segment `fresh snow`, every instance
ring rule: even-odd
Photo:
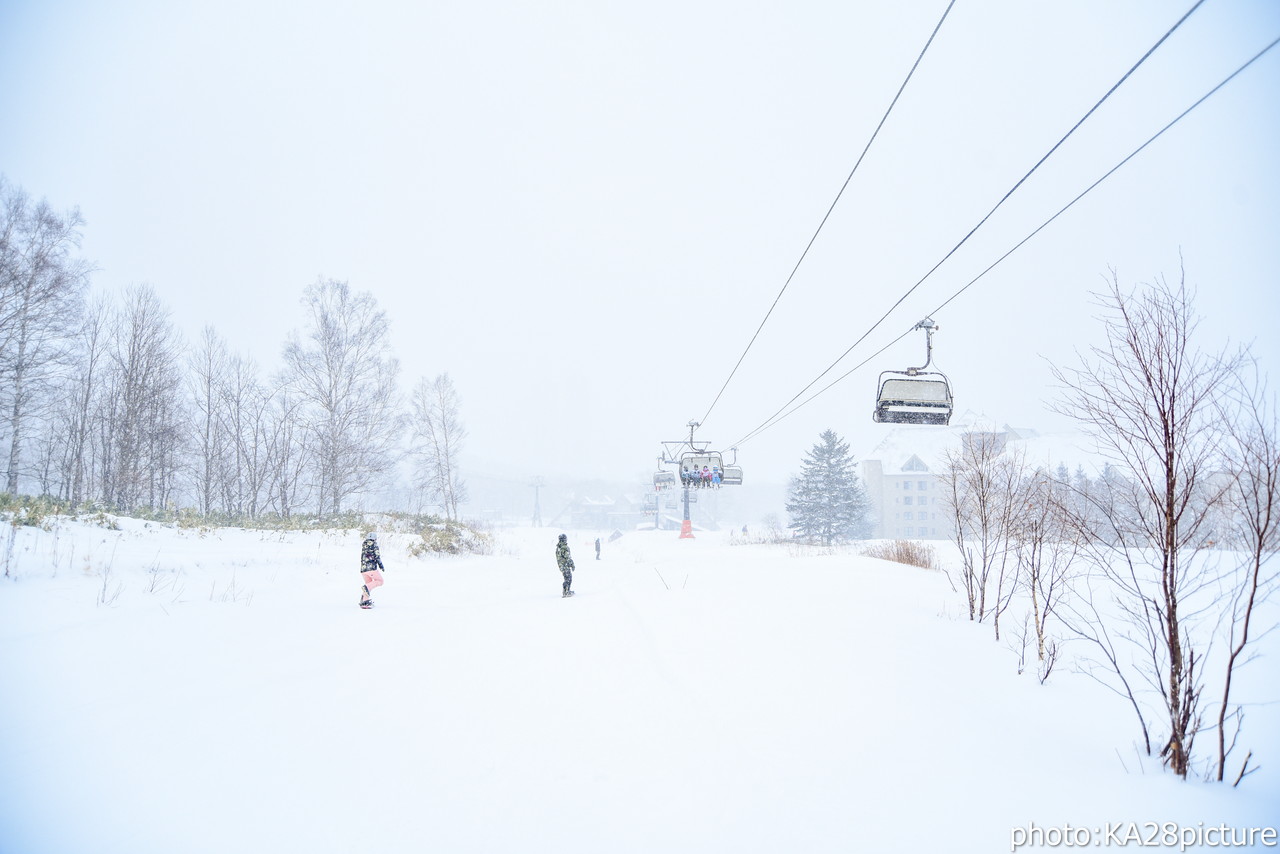
[[[370,612],[357,608],[360,532],[294,533],[182,529],[119,519],[120,530],[65,520],[48,529],[4,529],[9,578],[0,580],[0,846],[4,854],[226,854],[230,852],[584,852],[994,852],[1010,850],[1013,828],[1137,826],[1274,826],[1280,819],[1280,689],[1274,635],[1237,690],[1263,700],[1247,709],[1245,736],[1263,768],[1237,788],[1175,779],[1133,747],[1139,731],[1124,701],[1063,664],[1043,686],[984,625],[971,625],[944,574],[834,551],[743,543],[726,534],[629,533],[594,556],[595,532],[570,532],[577,597],[562,600],[554,553],[557,528],[498,530],[492,556],[411,558],[408,534],[381,534],[387,581]]]

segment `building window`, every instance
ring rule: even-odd
[[[914,521],[914,515],[911,511],[904,514],[905,520],[910,521]]]
[[[912,505],[913,501],[911,496],[907,496],[903,498],[903,504],[908,505]]]
[[[918,489],[922,491],[927,490],[928,486],[928,481],[918,481]]]
[[[912,483],[909,481],[903,483],[903,488],[909,490],[912,488]]]

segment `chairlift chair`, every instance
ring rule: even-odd
[[[667,470],[656,470],[653,476],[653,482],[656,491],[662,491],[674,489],[678,482],[675,472]]]
[[[704,467],[711,471],[719,470],[723,475],[724,467],[722,455],[717,451],[687,451],[681,455],[680,461],[681,479],[687,482],[699,478],[701,472]]]
[[[879,423],[948,425],[954,406],[951,388],[947,377],[940,372],[926,370],[931,363],[932,335],[938,326],[927,317],[914,327],[926,331],[926,361],[923,366],[902,371],[883,371],[879,379],[876,405],[872,420]]]

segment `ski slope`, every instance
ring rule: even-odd
[[[1249,708],[1245,734],[1264,767],[1240,788],[1176,780],[1134,750],[1137,727],[1123,700],[1063,666],[1042,686],[984,626],[970,624],[944,575],[854,554],[736,542],[722,534],[629,533],[594,557],[594,532],[570,532],[577,596],[562,600],[554,555],[557,528],[499,531],[492,556],[410,559],[408,534],[381,534],[387,581],[370,612],[357,609],[359,532],[272,534],[234,530],[194,531],[120,519],[120,531],[64,520],[51,530],[17,529],[0,594],[0,850],[7,854],[176,854],[376,852],[983,852],[1010,851],[1013,828],[1164,823],[1266,827],[1280,820],[1280,693],[1274,640],[1237,689],[1271,701]]]

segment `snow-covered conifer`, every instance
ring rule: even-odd
[[[870,504],[864,487],[856,472],[855,463],[847,443],[831,430],[825,430],[801,463],[801,474],[791,479],[786,508],[790,518],[789,527],[808,539],[828,544],[839,541],[867,536],[870,531]]]

